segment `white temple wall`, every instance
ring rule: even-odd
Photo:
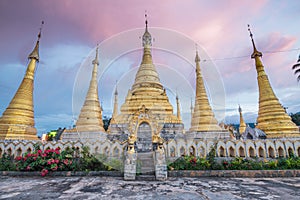
[[[221,140],[217,141],[211,140],[187,140],[183,138],[169,141],[168,143],[164,143],[164,146],[167,158],[175,158],[184,155],[193,155],[201,157],[206,157],[212,146],[214,146],[216,141],[216,157],[258,157],[265,158],[288,157],[290,152],[297,156],[300,156],[300,140],[275,139],[257,140],[236,141],[234,140]],[[110,140],[96,141],[83,143],[81,142],[64,142],[60,141],[56,142],[48,142],[44,144],[40,143],[41,149],[54,148],[59,147],[62,151],[68,147],[81,150],[83,146],[88,146],[90,149],[90,153],[95,154],[103,154],[109,157],[119,157],[123,156],[127,145],[126,143],[121,144],[119,141],[111,142]],[[16,156],[23,155],[26,153],[32,153],[34,150],[34,146],[38,141],[2,141],[0,143],[0,157],[5,153]]]

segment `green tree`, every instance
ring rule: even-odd
[[[300,126],[300,112],[299,112],[295,114],[291,113],[290,115],[292,119],[293,122],[298,126]]]
[[[104,116],[103,119],[103,126],[105,130],[106,132],[110,124],[111,118],[110,118],[106,116]]]

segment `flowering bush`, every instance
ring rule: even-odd
[[[17,170],[24,171],[41,171],[41,175],[43,176],[47,175],[49,171],[66,171],[73,170],[75,169],[75,165],[72,160],[73,156],[67,151],[62,151],[61,153],[59,148],[55,148],[57,149],[47,149],[43,151],[39,149],[31,154],[32,153],[27,153],[23,156],[19,156],[15,158]]]

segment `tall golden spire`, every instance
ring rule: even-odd
[[[116,118],[118,114],[118,94],[117,87],[116,87],[114,95],[114,105],[113,112],[111,120],[112,123],[114,123]]]
[[[206,132],[221,131],[221,127],[219,126],[217,121],[215,118],[209,103],[204,84],[201,72],[200,65],[200,59],[198,53],[198,51],[196,51],[196,55],[195,59],[196,65],[196,93],[194,110],[192,119],[190,131],[202,132]]]
[[[262,130],[266,133],[268,138],[289,137],[300,136],[298,127],[293,123],[283,107],[280,103],[273,90],[271,86],[267,76],[264,70],[264,67],[261,60],[262,53],[257,50],[253,39],[253,35],[250,29],[250,27],[248,24],[248,31],[249,31],[253,47],[253,52],[251,56],[252,59],[255,59],[255,63],[256,67],[258,84],[259,90],[259,108],[257,121],[257,125],[256,127]]]
[[[42,27],[41,25],[36,44],[32,52],[29,54],[28,59],[30,60],[24,77],[15,95],[7,108],[0,119],[0,139],[26,140],[37,140],[37,131],[35,127],[34,116],[33,92],[34,84],[34,77],[36,69],[37,62],[39,62],[39,41],[41,37],[41,33]],[[42,20],[42,25],[45,23]]]
[[[177,118],[180,123],[182,121],[181,117],[180,106],[178,95],[179,94],[176,94],[176,98],[177,110]]]
[[[246,127],[246,125],[244,121],[242,113],[242,108],[241,110],[240,104],[238,109],[240,116],[240,121],[239,132],[241,135],[244,131],[245,133]]]
[[[138,71],[136,75],[135,81],[132,87],[132,91],[135,92],[139,92],[141,87],[139,86],[146,86],[151,84],[153,87],[159,90],[163,90],[163,87],[160,81],[159,77],[152,60],[151,49],[152,43],[152,39],[151,35],[148,31],[148,26],[147,15],[145,15],[146,18],[145,23],[146,27],[145,28],[145,33],[143,34],[142,41],[144,49],[143,52],[143,56],[141,64]]]
[[[99,101],[98,91],[97,74],[97,70],[99,65],[98,56],[98,45],[96,49],[96,54],[95,58],[92,62],[93,66],[92,78],[91,79],[90,84],[85,100],[84,104],[81,110],[80,114],[76,123],[76,129],[80,132],[105,132],[104,127],[103,129],[102,112],[101,107]]]

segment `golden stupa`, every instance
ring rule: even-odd
[[[259,90],[259,108],[256,128],[263,130],[267,135],[268,138],[297,137],[300,136],[299,132],[299,128],[291,121],[291,117],[288,115],[276,96],[271,86],[266,73],[260,57],[262,57],[262,53],[257,50],[253,38],[253,36],[249,28],[250,35],[253,47],[253,52],[251,56],[252,59],[255,59],[255,63],[256,67],[258,84]]]
[[[180,107],[180,103],[179,100],[178,95],[176,95],[176,99],[177,111],[177,118],[180,122],[182,120],[181,117]]]
[[[201,73],[200,64],[200,59],[197,50],[195,59],[196,65],[196,93],[194,110],[192,114],[191,126],[190,131],[195,132],[217,132],[222,131],[221,127],[219,126],[217,121],[215,118],[210,105],[208,99],[205,88],[203,78]]]
[[[0,119],[0,139],[2,140],[6,139],[7,140],[11,139],[14,140],[37,140],[37,131],[35,127],[34,114],[33,93],[34,83],[34,79],[37,63],[39,60],[39,42],[41,35],[41,28],[38,35],[38,39],[34,48],[33,51],[29,54],[28,59],[30,60],[24,77],[18,89],[13,98]]]
[[[146,25],[145,32],[142,38],[144,50],[143,51],[143,56],[141,64],[137,72],[134,83],[132,87],[128,92],[127,96],[124,103],[121,107],[120,114],[116,116],[111,124],[125,124],[129,122],[132,115],[140,110],[140,109],[145,108],[151,111],[152,115],[156,117],[158,123],[182,123],[181,119],[178,119],[177,116],[173,115],[173,108],[169,101],[168,97],[164,88],[160,81],[159,76],[153,63],[151,53],[152,39],[151,35],[148,31],[148,23],[146,19]]]
[[[85,100],[84,104],[79,115],[78,119],[76,123],[76,130],[80,132],[105,132],[104,128],[103,127],[102,112],[99,100],[98,92],[97,73],[98,68],[99,64],[98,57],[98,48],[97,46],[95,59],[92,61],[93,67],[92,76],[87,94]]]
[[[116,87],[114,95],[114,104],[113,111],[110,123],[115,123],[115,118],[117,117],[118,113],[118,94],[117,87]]]
[[[239,110],[240,119],[239,132],[240,134],[244,133],[246,129],[246,125],[244,119],[243,120],[242,110],[240,106],[239,105],[238,112]]]

